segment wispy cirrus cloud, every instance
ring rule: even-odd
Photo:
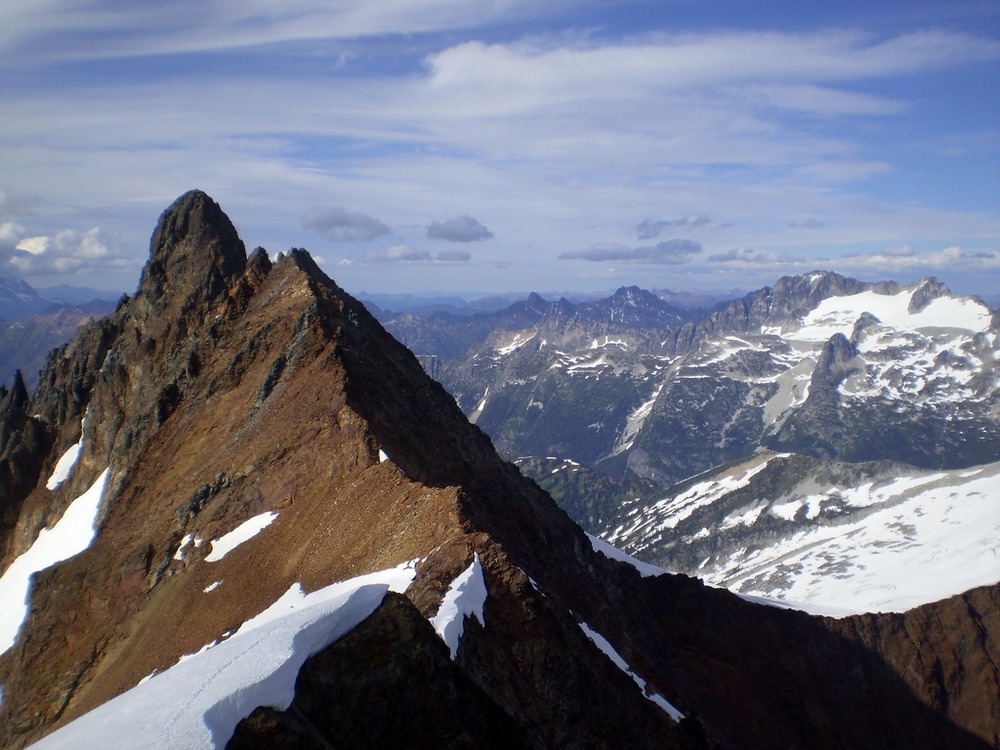
[[[637,235],[640,240],[653,239],[659,236],[668,229],[673,229],[687,227],[699,227],[707,225],[711,223],[711,219],[707,216],[703,215],[699,215],[695,217],[686,217],[671,219],[658,220],[644,219],[636,228]]]
[[[475,258],[498,270],[487,279],[498,291],[523,285],[526,267],[549,288],[595,283],[594,264],[683,266],[685,270],[743,246],[744,256],[706,264],[708,270],[767,266],[760,258],[838,258],[859,246],[960,245],[969,253],[988,253],[1000,231],[988,190],[965,178],[996,154],[995,122],[989,134],[977,120],[960,134],[940,128],[942,111],[977,111],[950,86],[928,93],[923,83],[997,70],[1000,42],[987,25],[949,24],[920,31],[819,26],[798,32],[783,24],[724,29],[717,22],[686,32],[661,8],[645,33],[617,27],[610,13],[573,0],[546,3],[439,0],[327,3],[293,0],[278,10],[261,1],[209,0],[193,15],[186,3],[126,6],[106,0],[15,2],[0,5],[0,66],[17,74],[0,81],[6,116],[0,119],[0,191],[46,196],[38,218],[22,221],[21,206],[0,217],[20,220],[29,235],[53,237],[69,225],[81,234],[99,220],[141,261],[150,226],[164,205],[191,186],[191,176],[222,202],[251,244],[299,245],[301,229],[314,242],[370,242],[371,276],[381,284],[413,284],[414,274],[387,270],[407,264],[457,269],[449,284],[467,287],[459,270],[468,259],[418,249],[426,239],[479,243]],[[650,242],[680,234],[704,243],[701,252]],[[469,215],[428,224],[429,217],[449,216],[455,205],[488,220],[489,228]],[[952,190],[926,175],[953,175]],[[593,261],[591,265],[556,263],[557,258]],[[929,152],[950,163],[923,164]],[[603,12],[602,24],[588,24],[594,12]],[[345,270],[348,285],[361,260]]]
[[[671,239],[649,246],[598,245],[587,248],[562,252],[558,257],[562,260],[583,260],[595,262],[618,262],[663,265],[677,265],[689,262],[693,257],[702,252],[702,247],[699,242],[683,239]]]
[[[714,264],[759,265],[779,266],[798,263],[802,260],[789,253],[768,252],[742,247],[731,249],[723,253],[712,254],[707,259],[707,263]]]
[[[404,244],[390,246],[382,252],[368,253],[359,256],[356,260],[363,265],[382,264],[445,263],[465,263],[471,260],[471,254],[462,250],[445,250],[434,254],[424,249],[414,248]]]

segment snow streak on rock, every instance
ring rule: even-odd
[[[13,561],[0,579],[0,655],[8,650],[15,642],[19,631],[27,615],[31,578],[35,573],[73,556],[88,548],[96,535],[96,524],[103,494],[110,470],[106,468],[89,489],[71,503],[57,523],[50,529],[43,529],[29,549]]]
[[[483,609],[487,594],[482,568],[478,553],[475,553],[473,563],[454,579],[440,606],[438,612],[431,620],[432,626],[449,648],[452,659],[456,657],[460,640],[464,631],[465,616],[473,616],[485,627]]]
[[[686,716],[671,704],[661,695],[647,689],[645,680],[635,673],[609,642],[600,633],[590,628],[585,622],[579,622],[580,627],[590,640],[621,670],[631,677],[639,687],[645,697],[661,708],[673,721],[678,722]]]
[[[52,473],[46,483],[46,488],[50,490],[55,490],[68,478],[75,466],[79,458],[83,446],[84,436],[84,430],[86,425],[87,417],[86,414],[81,423],[81,434],[78,442],[65,451],[56,464]]]
[[[255,536],[268,526],[277,518],[278,514],[274,512],[269,511],[253,517],[245,521],[233,530],[227,533],[210,543],[211,549],[205,559],[208,562],[215,562],[221,560],[230,552],[237,547]]]

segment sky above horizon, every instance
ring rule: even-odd
[[[6,0],[0,7],[0,165],[0,275],[19,276],[40,287],[62,283],[133,291],[159,214],[186,189],[201,188],[214,197],[233,220],[248,249],[305,247],[340,285],[352,293],[601,291],[623,286],[710,290],[758,288],[784,275],[827,269],[866,280],[938,277],[962,294],[1000,294],[1000,7],[996,0],[798,3],[734,0],[549,0],[386,0],[378,2],[187,0],[129,4],[114,0]]]

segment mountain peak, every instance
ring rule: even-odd
[[[246,250],[229,218],[212,198],[200,190],[192,190],[179,197],[162,213],[151,239],[149,261],[143,271],[137,295],[156,307],[164,306],[169,298],[179,298],[187,302],[211,301],[223,294],[232,282],[242,274],[247,260]]]

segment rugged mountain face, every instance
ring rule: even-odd
[[[67,343],[80,327],[112,312],[115,307],[114,303],[95,302],[77,307],[64,306],[22,318],[12,323],[0,323],[0,380],[9,383],[15,371],[20,370],[29,388],[34,388],[50,351]]]
[[[419,726],[418,743],[457,747],[486,740],[499,730],[524,747],[674,747],[982,747],[996,735],[996,722],[970,718],[973,709],[995,707],[997,686],[949,700],[970,683],[942,680],[932,694],[922,691],[927,674],[882,657],[906,652],[892,624],[877,617],[853,630],[806,614],[760,606],[683,576],[641,576],[635,567],[594,550],[590,540],[536,485],[498,457],[485,434],[467,421],[450,396],[424,373],[417,360],[299,250],[272,261],[262,249],[248,256],[230,221],[207,195],[194,191],[179,198],[161,217],[138,291],[109,318],[89,326],[51,356],[33,399],[19,386],[4,396],[0,464],[21,472],[0,500],[17,520],[4,534],[1,591],[7,597],[18,579],[31,593],[0,662],[0,745],[19,748],[52,732],[47,747],[74,746],[73,720],[136,686],[144,677],[200,650],[217,656],[248,642],[237,630],[299,588],[309,591],[410,562],[413,580],[304,664],[289,710],[263,707],[213,741],[233,747],[334,746],[360,738],[393,742],[391,733],[373,738],[371,722],[387,722],[378,732]],[[436,628],[448,598],[469,571],[482,579],[482,613],[458,619],[465,631],[444,644]],[[1000,632],[996,611],[983,608],[954,617],[985,636],[952,657],[957,671],[992,659],[988,644]],[[54,565],[25,571],[53,542],[70,538],[79,546],[59,549]],[[930,631],[913,642],[929,665],[939,646]],[[170,722],[146,730],[146,742],[173,736]],[[88,532],[82,540],[64,530],[70,522]]]
[[[612,327],[628,330],[675,328],[694,317],[696,313],[671,304],[652,293],[633,286],[620,288],[609,298],[575,304],[564,298],[551,302],[532,292],[525,300],[515,302],[496,312],[471,315],[437,312],[427,315],[408,313],[398,315],[379,310],[374,313],[393,335],[419,355],[447,358],[460,358],[498,331],[519,331],[559,320],[562,325]]]
[[[988,308],[976,300],[955,297],[942,285],[930,279],[905,289],[891,283],[867,284],[833,274],[820,272],[787,279],[722,307],[703,320],[643,329],[605,321],[585,323],[547,317],[525,330],[499,329],[461,361],[441,366],[441,378],[468,414],[493,437],[506,455],[556,456],[595,465],[611,475],[634,474],[666,486],[729,461],[744,459],[761,447],[847,461],[898,460],[925,468],[956,468],[1000,460],[1000,382],[997,377],[1000,335]]]
[[[12,321],[27,316],[39,313],[52,305],[51,301],[43,298],[29,285],[24,280],[0,276],[0,320]]]

